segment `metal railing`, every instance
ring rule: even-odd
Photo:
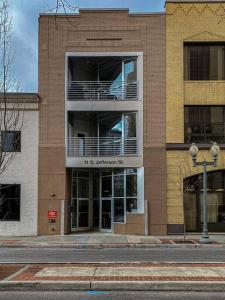
[[[219,143],[224,143],[225,141],[225,124],[220,122],[214,123],[208,123],[192,122],[190,123],[185,123],[185,142],[188,143],[209,143],[212,141]]]
[[[68,157],[91,157],[98,156],[96,157],[117,156],[138,156],[138,142],[137,138],[132,138],[110,137],[86,137],[82,138],[78,137],[69,137],[68,140],[68,147],[67,151]]]
[[[138,100],[138,82],[136,81],[124,82],[126,81],[103,81],[99,82],[95,81],[69,81],[67,85],[68,96],[68,100],[73,101],[105,101],[109,100],[113,101],[132,100]]]

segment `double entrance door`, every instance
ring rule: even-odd
[[[104,232],[111,232],[113,219],[112,210],[112,180],[111,176],[104,177],[100,176],[96,176],[88,170],[73,170],[72,173],[71,217],[71,232],[82,231],[87,231],[91,229],[98,230]]]

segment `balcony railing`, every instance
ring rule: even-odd
[[[131,138],[109,137],[86,137],[82,138],[72,137],[68,139],[68,147],[67,151],[68,157],[91,157],[98,156],[96,157],[119,156],[138,156],[138,142],[137,138]]]
[[[223,143],[225,142],[225,124],[223,123],[186,123],[185,126],[185,142],[188,143],[208,143],[212,142]]]
[[[134,100],[138,100],[138,82],[136,81],[124,82],[126,81],[103,81],[99,82],[95,81],[69,81],[67,86],[68,94],[68,100],[73,101],[107,101],[107,100],[111,101]]]

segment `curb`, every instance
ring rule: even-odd
[[[112,291],[199,291],[225,291],[225,282],[217,281],[218,282],[206,281],[202,282],[190,281],[186,282],[180,281],[155,281],[151,282],[147,281],[85,281],[69,281],[65,282],[61,281],[57,282],[53,281],[22,281],[6,282],[2,281],[4,282],[0,282],[0,291],[87,291],[91,290]]]
[[[225,248],[225,244],[191,244],[84,244],[80,245],[76,244],[45,244],[41,243],[43,244],[0,244],[0,248],[40,248],[51,249],[55,248],[68,249],[86,250],[93,249],[108,249],[112,248],[116,249],[118,248],[123,249],[121,248],[127,249],[144,248],[148,249],[149,248],[155,249],[154,248],[168,249],[172,248],[173,249],[199,249],[204,248],[208,249],[221,248]]]

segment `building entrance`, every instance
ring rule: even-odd
[[[126,213],[137,213],[138,209],[138,174],[137,169],[133,168],[134,169],[111,169],[79,170],[73,169],[72,172],[71,211],[71,232],[93,230],[104,232],[113,232],[113,227],[115,223],[124,224],[126,221]],[[139,206],[141,209],[141,202]]]

